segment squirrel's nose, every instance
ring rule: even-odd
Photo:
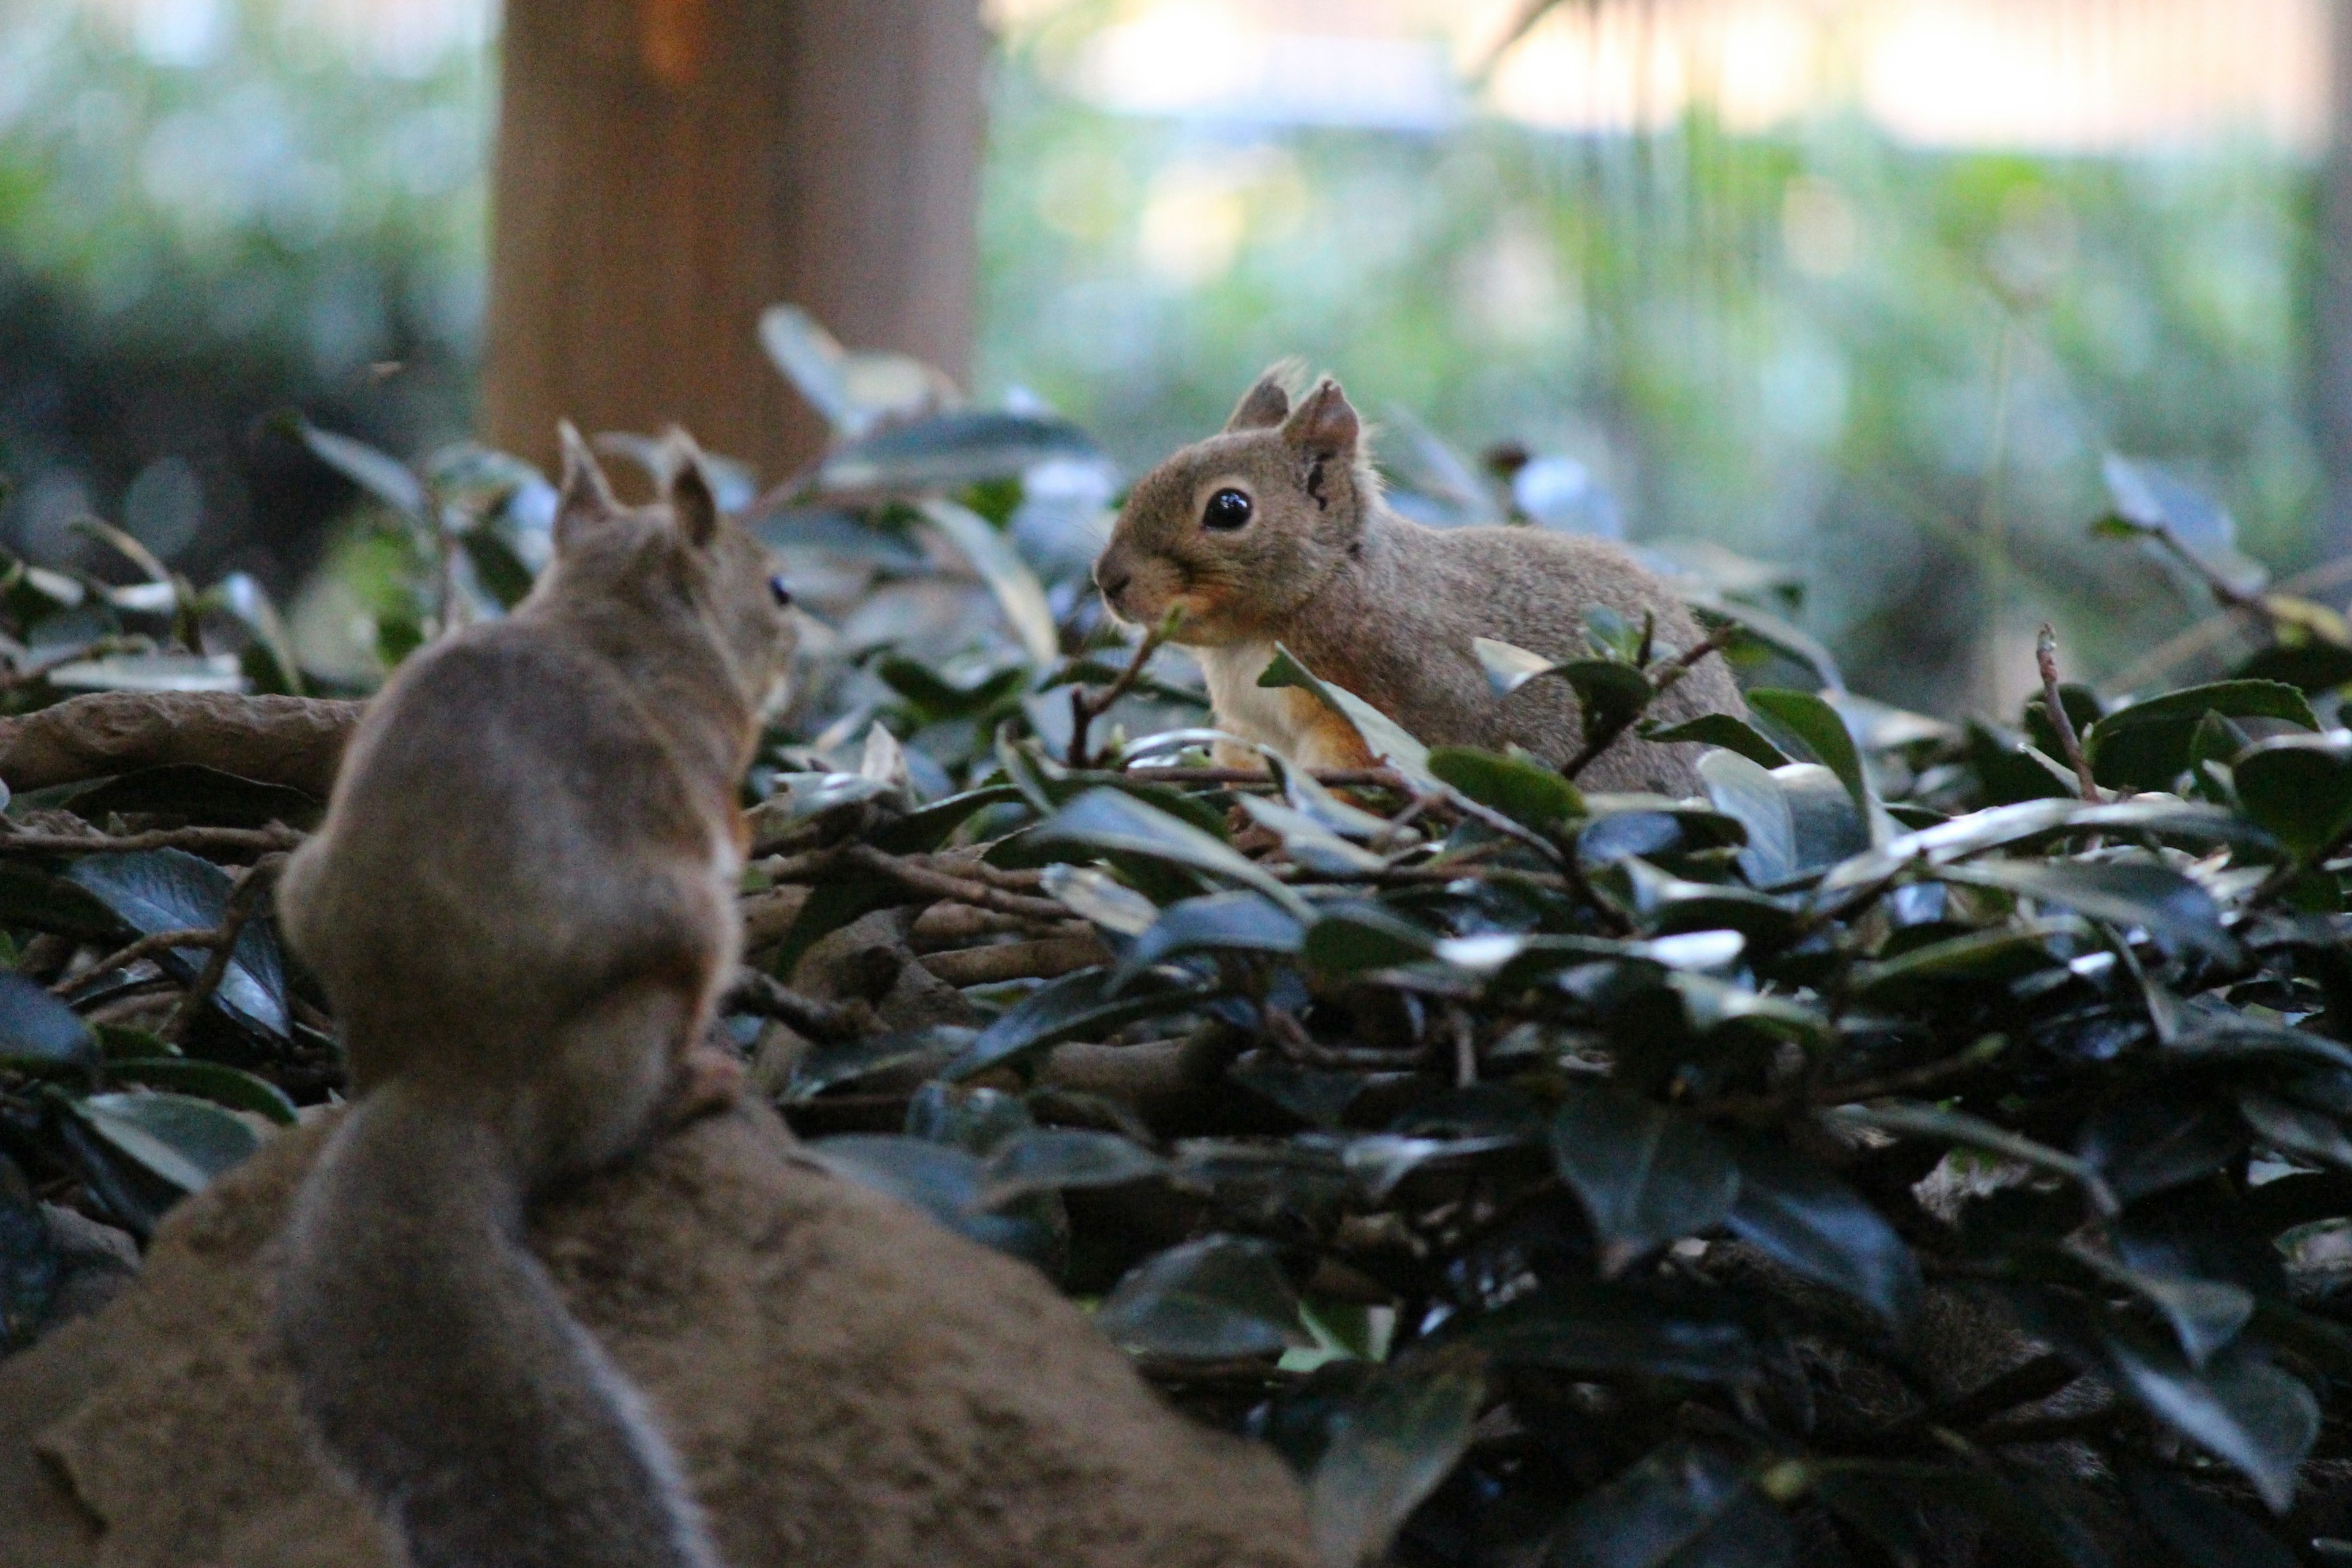
[[[1107,574],[1098,563],[1095,573],[1097,583],[1106,598],[1116,607],[1131,580],[1131,573],[1123,569],[1116,569]]]

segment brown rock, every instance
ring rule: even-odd
[[[910,1209],[816,1169],[766,1109],[749,1108],[683,1130],[644,1158],[545,1206],[532,1240],[576,1312],[636,1382],[662,1419],[733,1568],[817,1564],[1308,1568],[1302,1493],[1269,1451],[1195,1426],[1164,1407],[1079,1312],[1027,1267],[965,1242]],[[358,1503],[311,1456],[297,1426],[290,1386],[265,1331],[273,1239],[287,1201],[323,1136],[316,1127],[287,1134],[173,1215],[160,1231],[142,1282],[107,1310],[0,1367],[0,1566],[18,1568],[387,1568],[395,1559]]]

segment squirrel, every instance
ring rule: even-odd
[[[718,1568],[674,1457],[634,1389],[575,1321],[521,1241],[526,1204],[548,1187],[625,1157],[666,1126],[732,1101],[742,1068],[705,1035],[740,955],[738,886],[748,840],[736,791],[796,643],[785,586],[765,548],[719,510],[693,444],[674,430],[664,500],[624,508],[568,422],[551,566],[509,616],[452,635],[408,660],[376,696],[353,736],[320,829],[286,864],[277,896],[283,934],[335,1005],[356,1100],[304,1184],[284,1236],[275,1322],[308,1421],[330,1458],[394,1526],[415,1568]]]
[[[1699,648],[1705,635],[1674,591],[1615,544],[1522,526],[1427,527],[1402,517],[1384,503],[1358,416],[1337,382],[1326,377],[1294,408],[1283,363],[1266,372],[1243,397],[1221,433],[1180,450],[1134,484],[1093,574],[1110,611],[1121,620],[1152,626],[1179,611],[1171,640],[1191,648],[1202,667],[1216,727],[1310,768],[1348,769],[1378,765],[1354,725],[1307,690],[1257,685],[1279,641],[1317,675],[1362,698],[1423,742],[1497,749],[1515,742],[1555,768],[1575,758],[1584,740],[1573,693],[1562,679],[1540,679],[1497,698],[1474,651],[1474,639],[1489,637],[1558,660],[1583,655],[1587,607],[1604,605],[1637,625],[1649,616],[1661,647]],[[1579,782],[1601,790],[1696,794],[1697,745],[1654,743],[1626,734],[1589,763]],[[1714,711],[1744,716],[1745,704],[1725,662],[1707,656],[1660,695],[1650,712],[1671,722]],[[1219,761],[1245,766],[1250,759],[1221,746]]]

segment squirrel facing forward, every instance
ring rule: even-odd
[[[286,1235],[276,1320],[305,1413],[330,1456],[394,1526],[415,1568],[717,1568],[672,1454],[632,1387],[573,1320],[520,1239],[526,1202],[547,1187],[627,1155],[663,1125],[731,1100],[740,1068],[703,1037],[739,955],[738,880],[746,842],[735,793],[795,640],[768,553],[719,510],[690,443],[673,433],[677,471],[661,505],[624,509],[569,424],[552,566],[511,616],[455,636],[411,658],[373,701],[351,743],[320,830],[288,864],[278,896],[284,933],[336,1005],[356,1100],[303,1186]]]
[[[1496,696],[1472,647],[1483,636],[1559,660],[1583,655],[1587,607],[1605,605],[1636,625],[1650,615],[1660,645],[1687,650],[1704,639],[1692,615],[1667,585],[1612,543],[1519,526],[1429,529],[1387,508],[1363,448],[1360,420],[1337,383],[1324,378],[1294,409],[1278,365],[1245,394],[1222,433],[1181,449],[1135,484],[1094,574],[1113,613],[1149,626],[1181,610],[1173,640],[1191,647],[1202,666],[1217,727],[1316,769],[1374,765],[1356,729],[1307,691],[1256,685],[1279,641],[1318,676],[1359,695],[1423,742],[1499,749],[1514,742],[1556,767],[1576,756],[1583,739],[1573,692],[1558,678],[1532,680],[1507,698]],[[1696,745],[1662,745],[1626,735],[1591,762],[1579,781],[1596,790],[1696,792]],[[1724,661],[1708,657],[1654,702],[1650,716],[1673,722],[1709,712],[1745,714],[1745,705]]]

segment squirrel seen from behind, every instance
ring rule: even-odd
[[[672,435],[676,471],[660,505],[624,509],[569,424],[552,565],[510,616],[451,637],[410,658],[373,702],[352,739],[320,831],[288,864],[278,896],[285,937],[324,984],[341,1020],[355,1103],[304,1184],[286,1233],[276,1321],[305,1414],[329,1456],[394,1526],[415,1568],[717,1568],[674,1458],[634,1390],[574,1321],[520,1239],[526,1202],[549,1186],[625,1156],[667,1122],[731,1100],[740,1068],[704,1039],[741,944],[736,895],[746,839],[735,792],[794,644],[786,594],[763,547],[720,512],[690,442]]]
[[[1324,379],[1294,408],[1278,365],[1249,389],[1222,432],[1179,451],[1135,484],[1094,574],[1109,608],[1121,618],[1150,626],[1181,611],[1172,640],[1191,647],[1202,666],[1217,727],[1313,768],[1366,768],[1375,761],[1353,726],[1306,690],[1256,685],[1279,641],[1317,675],[1361,697],[1423,742],[1500,749],[1514,742],[1557,767],[1577,755],[1584,739],[1572,691],[1558,678],[1540,679],[1497,698],[1474,652],[1475,638],[1496,638],[1556,660],[1583,656],[1588,607],[1605,605],[1636,626],[1651,616],[1659,646],[1687,651],[1705,640],[1696,619],[1670,588],[1614,544],[1519,525],[1433,529],[1401,517],[1384,503],[1365,451],[1360,422],[1336,381]],[[1588,788],[1685,795],[1697,790],[1696,745],[1663,745],[1626,735],[1609,746],[1579,776]],[[1708,656],[1662,694],[1649,714],[1670,723],[1717,711],[1744,716],[1745,705],[1724,661]]]

